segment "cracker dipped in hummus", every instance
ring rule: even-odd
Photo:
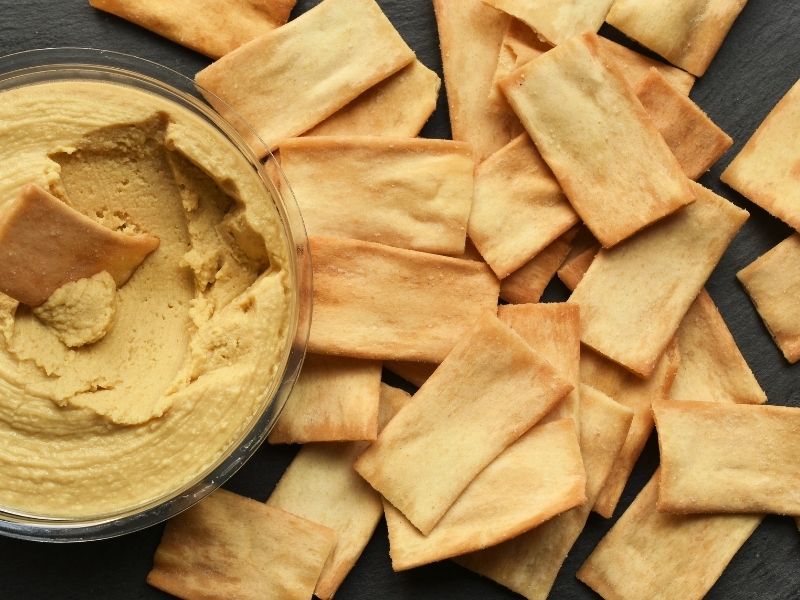
[[[268,402],[267,390],[281,376],[292,320],[292,284],[288,243],[273,201],[247,160],[212,126],[177,104],[148,93],[113,83],[63,81],[23,86],[0,93],[0,216],[32,184],[106,229],[138,239],[158,239],[125,282],[103,271],[62,285],[38,307],[0,293],[0,508],[23,513],[53,517],[98,517],[148,504],[191,484],[236,445]]]

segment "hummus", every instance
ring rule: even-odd
[[[25,86],[0,93],[0,210],[27,183],[36,183],[87,216],[116,231],[156,235],[161,243],[119,290],[105,273],[61,287],[45,304],[32,310],[0,294],[0,508],[33,515],[77,518],[98,517],[145,505],[193,483],[237,444],[263,410],[282,371],[290,333],[292,302],[289,245],[272,201],[252,167],[219,132],[193,113],[163,98],[113,83],[65,81]]]

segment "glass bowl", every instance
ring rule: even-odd
[[[259,410],[243,429],[244,433],[211,467],[200,469],[192,480],[184,482],[176,489],[142,504],[110,513],[77,518],[26,514],[0,505],[0,535],[40,541],[59,542],[98,540],[122,535],[157,524],[189,508],[226,482],[258,449],[275,423],[296,380],[303,362],[311,315],[311,269],[305,229],[297,204],[278,166],[273,162],[274,169],[266,170],[238,132],[253,130],[245,122],[235,117],[224,119],[203,99],[212,95],[181,74],[150,61],[115,52],[81,48],[58,48],[27,51],[0,57],[0,92],[29,85],[61,81],[97,81],[129,86],[177,104],[200,118],[224,136],[257,173],[278,214],[288,256],[290,285],[290,321],[276,376],[264,391]]]

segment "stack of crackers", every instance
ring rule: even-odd
[[[658,428],[662,466],[576,574],[606,599],[702,598],[767,513],[800,516],[800,409],[770,405],[704,285],[749,213],[696,182],[733,143],[688,96],[695,78],[704,74],[746,0],[597,0],[564,4],[548,0],[434,0],[454,141],[415,138],[436,106],[440,79],[418,61],[374,0],[326,0],[287,24],[292,0],[209,0],[173,3],[95,0],[91,2],[218,59],[195,78],[220,113],[250,123],[240,131],[262,157],[281,163],[308,227],[313,262],[314,302],[308,357],[299,380],[269,442],[304,445],[265,504],[220,490],[167,525],[148,582],[184,598],[332,598],[383,517],[387,520],[392,566],[399,571],[449,558],[530,599],[544,599],[592,511],[610,519],[652,428]],[[800,224],[800,82],[787,93],[723,175],[723,181],[797,230]],[[800,359],[800,236],[796,233],[738,274],[788,362]],[[595,34],[604,20],[671,63],[654,60]],[[573,293],[566,303],[539,303],[544,288],[556,274]],[[386,368],[419,388],[413,396],[380,382]]]

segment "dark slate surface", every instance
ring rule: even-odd
[[[706,75],[697,83],[692,96],[737,143],[701,182],[751,212],[751,216],[707,285],[771,403],[800,406],[800,364],[790,367],[782,357],[734,276],[737,271],[788,235],[790,229],[719,182],[719,174],[781,96],[800,75],[800,4],[794,0],[750,0]],[[121,539],[76,545],[58,546],[0,539],[0,597],[6,600],[104,598],[125,600],[167,597],[144,583],[161,530],[159,526]],[[103,48],[130,53],[154,60],[190,76],[208,63],[207,59],[114,17],[93,10],[83,0],[0,0],[0,55],[33,48],[71,46]],[[398,574],[391,573],[385,525],[381,527],[336,597],[341,600],[386,599],[509,599],[517,596],[448,562]],[[768,517],[731,563],[708,597],[717,600],[740,600],[758,598],[793,600],[800,598],[800,534],[789,518]],[[382,7],[423,62],[442,74],[436,30],[430,0],[378,0]],[[293,449],[264,447],[226,487],[258,499],[265,499],[294,453]],[[551,597],[558,599],[591,599],[597,596],[574,578],[574,573],[611,524],[594,515],[566,562]],[[622,507],[627,506],[657,466],[657,445],[652,438],[623,497]],[[438,110],[423,132],[427,137],[448,137],[449,131],[444,93]],[[547,300],[565,299],[565,289],[554,282],[547,291]],[[314,0],[300,0],[296,14],[318,3]],[[616,39],[621,37],[606,27],[603,32]]]

